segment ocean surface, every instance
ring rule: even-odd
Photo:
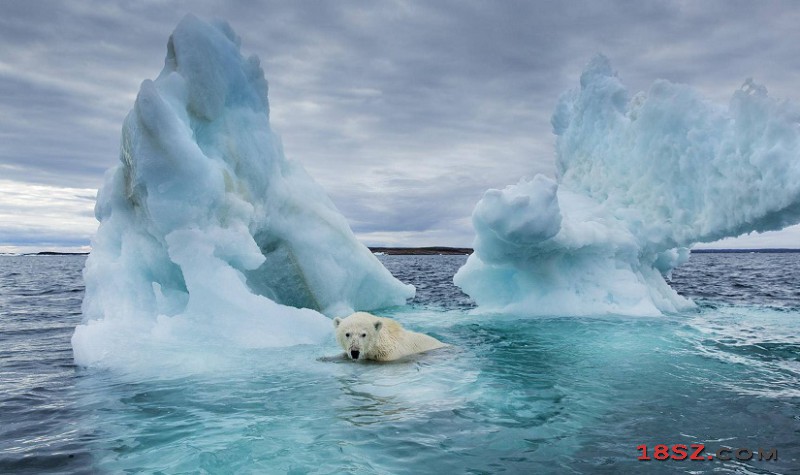
[[[672,285],[699,305],[696,311],[656,318],[608,316],[593,318],[523,318],[482,314],[452,283],[452,275],[465,260],[465,256],[380,256],[393,275],[418,287],[413,304],[383,312],[414,329],[434,335],[453,347],[391,365],[319,360],[339,352],[332,337],[326,346],[233,351],[217,355],[213,370],[180,374],[79,368],[73,364],[70,336],[81,318],[83,256],[0,256],[0,473],[285,473],[294,474],[673,473],[800,474],[800,254],[796,253],[693,254],[689,262],[674,272]],[[656,460],[656,445],[705,445],[701,460]],[[759,460],[758,450],[777,451],[777,460]]]

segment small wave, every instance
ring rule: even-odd
[[[720,366],[711,366],[712,372],[699,377],[707,377],[709,383],[724,387],[739,394],[771,398],[792,398],[800,396],[800,388],[796,385],[800,377],[800,338],[797,331],[798,314],[784,309],[729,306],[705,310],[688,324],[694,331],[685,336],[693,346],[696,354],[717,362]]]

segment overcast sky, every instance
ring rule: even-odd
[[[242,53],[259,55],[269,82],[272,126],[282,137],[287,157],[300,163],[324,187],[362,241],[371,245],[434,245],[469,246],[474,239],[469,214],[486,189],[502,187],[538,173],[554,175],[553,135],[549,120],[560,93],[577,86],[581,69],[596,53],[604,53],[632,92],[645,89],[658,78],[689,84],[723,105],[748,76],[767,86],[771,96],[799,101],[800,65],[800,3],[760,1],[380,1],[290,2],[226,1],[0,1],[0,251],[86,248],[97,224],[93,217],[94,196],[106,169],[118,163],[121,122],[131,108],[142,79],[155,78],[162,67],[169,35],[185,13],[227,20],[242,39]],[[800,247],[800,226],[783,231],[717,244],[725,247]]]

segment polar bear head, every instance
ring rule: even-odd
[[[370,355],[377,342],[379,333],[383,325],[382,319],[365,312],[357,312],[343,319],[338,317],[333,320],[336,331],[336,337],[338,342],[345,352],[348,357],[354,360],[363,359]]]

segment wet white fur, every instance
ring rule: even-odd
[[[349,358],[351,350],[359,350],[359,359],[366,359],[378,361],[391,361],[407,356],[443,347],[447,345],[428,335],[410,331],[404,329],[401,324],[389,318],[380,317],[364,312],[357,312],[343,319],[338,317],[333,320],[336,331],[336,339]]]

